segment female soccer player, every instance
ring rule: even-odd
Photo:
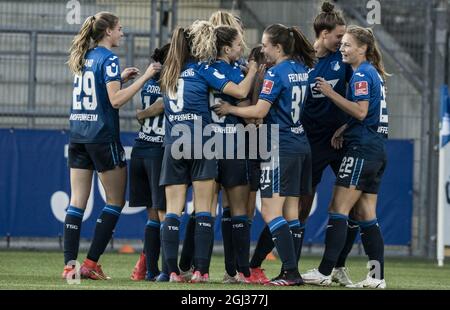
[[[142,125],[139,132],[132,150],[130,165],[130,207],[147,207],[148,219],[145,229],[144,242],[144,250],[135,266],[131,279],[136,280],[140,280],[145,279],[149,281],[154,281],[160,272],[158,267],[158,263],[160,251],[160,222],[164,221],[165,213],[165,196],[164,187],[159,186],[159,182],[163,150],[162,146],[164,137],[164,107],[158,82],[159,78],[159,74],[153,78],[146,82],[141,91],[142,110],[138,110],[136,116],[138,120]],[[156,48],[151,58],[156,62],[164,64],[170,45],[166,44],[161,48]]]
[[[247,279],[250,275],[249,265],[250,235],[247,206],[249,191],[246,154],[246,145],[238,140],[239,135],[244,135],[243,120],[233,115],[220,117],[211,109],[212,121],[216,124],[215,129],[216,134],[220,134],[223,142],[223,148],[218,156],[218,174],[217,183],[223,187],[228,199],[228,208],[224,208],[222,222],[222,230],[223,234],[226,272],[223,279],[225,283],[247,282]],[[216,49],[218,54],[217,60],[211,66],[232,81],[238,84],[244,79],[244,75],[236,61],[242,56],[242,46],[243,38],[238,30],[229,26],[220,26],[215,28]],[[210,94],[210,107],[212,108],[222,100],[235,105],[248,105],[250,100],[240,101],[235,98],[213,90]],[[233,146],[226,145],[228,141],[233,141]],[[219,186],[216,186],[216,198],[218,194]]]
[[[223,238],[225,265],[226,271],[224,277],[224,283],[234,283],[238,280],[234,277],[236,274],[236,261],[232,241],[232,226],[230,209],[226,192],[222,190],[222,214],[221,229]],[[243,30],[243,25],[239,18],[226,11],[215,11],[210,17],[209,21],[214,27],[229,26],[237,30],[241,38],[240,44],[241,48],[241,55],[238,59],[234,60],[242,69],[246,69],[245,64],[242,60],[242,53],[244,50],[245,46]],[[192,258],[194,250],[194,244],[195,212],[190,216],[186,227],[186,231],[179,263],[182,274],[188,277],[192,266]],[[221,188],[220,183],[216,184],[216,189],[212,204],[212,211],[214,212],[217,205],[219,191]]]
[[[325,251],[319,268],[310,271],[304,275],[305,283],[320,285],[329,285],[331,281],[331,273],[345,244],[347,229],[347,223],[349,212],[354,208],[360,220],[361,238],[365,251],[374,267],[364,281],[351,286],[355,287],[386,288],[384,277],[384,243],[376,216],[377,193],[386,164],[385,142],[388,131],[388,119],[384,83],[386,75],[380,52],[377,46],[372,30],[356,26],[349,26],[342,40],[341,50],[344,62],[350,64],[354,71],[349,86],[346,99],[335,91],[323,77],[317,77],[315,89],[322,94],[331,99],[334,104],[352,117],[348,122],[336,131],[331,141],[333,147],[338,148],[344,147],[344,156],[340,165],[329,210],[329,218],[325,241]]]
[[[340,95],[345,96],[346,86],[352,74],[351,66],[342,62],[342,53],[338,50],[345,31],[346,23],[340,12],[335,11],[333,5],[326,1],[322,5],[322,12],[314,19],[314,29],[316,36],[314,44],[315,54],[318,60],[313,69],[309,73],[309,89],[301,115],[301,121],[304,126],[311,146],[312,162],[312,185],[314,193],[326,167],[330,165],[336,176],[342,159],[342,150],[336,150],[330,145],[331,138],[337,129],[345,123],[349,116],[335,105],[330,99],[314,89],[316,76],[323,77]],[[349,219],[347,241],[332,275],[332,280],[343,285],[351,284],[345,265],[345,261],[350,251],[359,228],[357,224]],[[261,279],[265,279],[260,267],[264,259],[274,246],[267,226],[263,231],[258,241],[257,247],[251,261],[252,275],[260,275]],[[305,224],[310,212],[314,198],[314,194],[310,195],[304,195],[300,198],[299,213],[299,223],[293,228],[294,234],[299,240],[299,250],[297,254],[297,262],[300,258],[305,230]]]
[[[245,98],[249,92],[256,70],[256,64],[252,64],[246,78],[238,86],[204,61],[213,61],[216,57],[215,35],[214,28],[208,21],[196,21],[189,29],[177,28],[173,34],[171,44],[165,66],[161,75],[161,86],[164,94],[165,118],[166,122],[165,147],[161,175],[160,184],[165,186],[167,205],[167,214],[162,230],[162,241],[165,258],[169,270],[171,282],[183,282],[177,264],[178,252],[180,216],[185,204],[187,187],[191,182],[195,193],[194,200],[194,207],[196,214],[194,262],[195,270],[190,282],[207,282],[209,277],[208,272],[213,241],[213,231],[214,223],[211,213],[211,208],[217,174],[217,161],[214,154],[203,154],[204,138],[194,137],[194,133],[205,128],[212,123],[211,114],[209,110],[209,88],[213,88],[233,97],[241,99]]]
[[[300,108],[303,103],[307,90],[308,68],[313,66],[314,58],[314,50],[303,34],[296,28],[275,24],[266,28],[262,38],[263,52],[269,62],[275,65],[267,71],[259,99],[256,105],[245,107],[237,107],[227,103],[217,107],[216,111],[220,116],[231,114],[245,118],[264,118],[267,125],[279,126],[279,139],[275,133],[270,131],[271,151],[277,149],[278,154],[272,154],[270,161],[261,164],[261,177],[262,215],[269,227],[277,249],[283,264],[284,272],[279,276],[268,283],[268,285],[286,286],[301,285],[303,281],[298,271],[293,239],[287,221],[293,220],[298,221],[298,210],[299,196],[311,192],[311,168],[310,147],[304,131],[300,121]],[[273,142],[278,141],[278,145]]]
[[[151,64],[139,79],[127,88],[121,89],[121,84],[136,76],[140,71],[136,68],[127,68],[120,74],[119,59],[110,49],[118,46],[123,35],[119,18],[108,12],[101,12],[86,19],[72,43],[68,63],[70,70],[75,76],[70,121],[69,162],[71,186],[71,198],[64,225],[64,252],[65,266],[63,274],[64,278],[73,272],[73,261],[77,259],[81,223],[91,188],[93,172],[96,169],[106,193],[106,204],[97,222],[92,242],[86,258],[81,267],[80,271],[82,278],[99,279],[108,279],[97,262],[106,248],[125,202],[125,194],[127,173],[124,150],[120,141],[119,117],[118,110],[141,89],[145,82],[156,74],[160,69],[160,64]]]

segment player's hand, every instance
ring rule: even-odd
[[[220,100],[220,104],[216,105],[212,107],[215,113],[220,117],[230,114],[230,110],[232,107],[232,105],[227,102]]]
[[[260,81],[263,81],[266,71],[266,66],[265,64],[261,64],[258,69],[257,72],[256,79]]]
[[[255,119],[253,118],[244,118],[244,122],[248,125],[251,124],[255,124]]]
[[[343,134],[346,128],[347,128],[347,124],[344,124],[344,125],[337,129],[336,131],[333,135],[331,139],[331,144],[333,148],[337,149],[341,149],[343,147],[344,137],[343,139]]]
[[[142,115],[143,110],[139,109],[137,109],[136,112],[136,118],[140,125],[143,125],[144,123],[144,117]]]
[[[258,127],[263,124],[264,120],[262,118],[260,119],[255,119],[255,125]]]
[[[121,78],[123,83],[125,83],[139,75],[140,71],[138,68],[134,67],[128,67],[130,68],[125,68],[121,74]]]
[[[323,78],[321,77],[316,77],[316,85],[315,83],[314,89],[320,92],[327,97],[329,97],[334,91],[330,84]]]
[[[162,66],[159,62],[155,62],[151,64],[146,68],[145,75],[147,79],[149,79],[153,77],[156,74],[161,71],[162,67]]]
[[[248,63],[247,67],[248,69],[248,74],[256,74],[258,70],[258,66],[256,62],[254,60],[250,60]]]

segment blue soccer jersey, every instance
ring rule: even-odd
[[[164,138],[165,131],[164,130],[164,115],[162,114],[152,117],[146,118],[138,133],[133,149],[133,156],[140,157],[150,157],[153,155],[160,155]],[[162,97],[159,84],[158,85],[159,75],[145,82],[141,92],[141,97],[142,109],[144,110],[150,107],[157,99]]]
[[[167,145],[173,144],[177,139],[186,134],[186,129],[189,129],[191,135],[190,140],[192,144],[199,143],[203,143],[205,139],[201,141],[194,141],[194,123],[201,120],[202,130],[207,125],[212,123],[211,113],[209,107],[209,89],[211,88],[221,92],[225,86],[230,80],[216,69],[205,63],[201,62],[188,62],[182,70],[177,83],[177,94],[164,94],[165,118],[165,139],[164,144]],[[174,130],[174,135],[171,134]]]
[[[350,81],[347,95],[347,99],[354,102],[365,101],[369,101],[368,112],[366,117],[362,122],[352,117],[348,123],[348,127],[344,134],[344,141],[349,148],[354,149],[360,149],[366,159],[378,159],[384,157],[384,149],[385,143],[388,133],[388,118],[387,107],[385,99],[385,92],[384,81],[373,65],[366,61],[361,64],[354,73]]]
[[[301,120],[304,126],[310,142],[312,143],[324,142],[329,144],[332,136],[336,130],[348,121],[349,116],[335,105],[330,99],[314,88],[317,77],[322,77],[332,86],[334,90],[342,96],[346,95],[346,86],[352,75],[352,71],[351,66],[342,62],[342,55],[340,51],[330,53],[324,57],[320,57],[317,64],[309,72],[308,85],[309,83],[309,91],[304,105],[302,109]]]
[[[76,143],[107,143],[120,141],[119,133],[120,133],[118,109],[113,108],[109,99],[107,91],[106,84],[112,81],[121,81],[120,67],[118,58],[113,52],[106,48],[100,46],[88,51],[85,56],[85,64],[80,75],[76,75],[74,79],[73,90],[73,98],[70,117],[70,141]]]
[[[216,90],[211,90],[210,92],[209,103],[211,111],[211,117],[213,122],[218,125],[215,128],[216,135],[218,133],[223,134],[224,150],[222,157],[225,157],[226,151],[226,136],[233,135],[235,136],[234,143],[235,151],[237,146],[235,125],[243,122],[240,118],[231,114],[221,117],[216,114],[212,108],[214,105],[219,105],[221,100],[225,101],[235,106],[240,102],[240,100]],[[239,67],[238,63],[230,64],[222,60],[218,60],[211,65],[211,66],[227,77],[231,81],[237,84],[241,83],[244,78],[244,75]]]
[[[262,89],[258,98],[273,104],[268,113],[264,121],[269,127],[274,124],[279,126],[279,154],[302,154],[310,152],[310,148],[309,143],[302,125],[300,121],[300,111],[308,90],[308,70],[306,66],[294,60],[285,60],[268,70],[265,76]]]

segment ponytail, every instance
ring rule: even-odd
[[[190,52],[188,36],[185,29],[178,26],[174,31],[171,40],[170,47],[168,51],[166,59],[161,74],[160,85],[162,91],[168,94],[172,94],[176,93],[177,89],[176,88],[178,79],[180,75],[182,69],[189,58],[191,54]]]
[[[197,20],[189,27],[189,35],[191,42],[191,52],[193,57],[200,61],[204,61],[209,63],[213,61],[217,58],[216,39],[216,35],[214,26],[208,21],[203,21]]]
[[[69,50],[70,54],[67,63],[70,69],[73,74],[80,74],[84,64],[84,59],[86,52],[90,49],[93,44],[95,46],[105,37],[107,28],[112,29],[117,25],[119,20],[118,17],[108,12],[100,12],[93,16],[88,17],[84,22],[78,34],[74,38]]]
[[[315,52],[313,47],[304,34],[296,27],[287,27],[281,24],[272,24],[265,29],[264,33],[268,34],[270,43],[274,45],[280,44],[285,54],[302,63],[311,68],[314,66],[315,56]]]
[[[95,16],[91,16],[86,19],[81,28],[79,32],[74,38],[71,45],[70,50],[70,55],[67,63],[70,69],[73,74],[79,74],[81,71],[84,64],[84,57],[86,53],[90,47],[91,43],[91,35],[93,30],[93,26],[95,22]]]
[[[304,63],[307,67],[311,68],[314,66],[315,58],[315,51],[313,47],[304,34],[296,27],[292,27],[290,31],[290,35],[292,34],[294,41],[293,56],[298,60]]]

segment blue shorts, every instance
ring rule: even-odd
[[[68,164],[70,168],[93,170],[101,172],[112,170],[117,166],[122,167],[126,166],[125,152],[120,142],[104,143],[74,143],[70,142],[68,150]]]
[[[312,177],[311,160],[311,153],[306,154],[293,155],[285,156],[281,155],[277,158],[272,158],[270,162],[261,162],[261,177],[260,181],[261,197],[264,198],[270,198],[277,192],[279,196],[292,197],[298,197],[302,195],[307,195],[312,194],[312,185],[311,181]]]
[[[260,167],[261,169],[261,160],[255,160],[251,159],[253,160],[248,160],[247,167],[248,165],[248,175],[250,187],[250,191],[254,192],[258,191],[258,190],[260,186],[261,172]]]
[[[337,176],[335,186],[342,186],[348,188],[351,186],[355,186],[357,190],[359,190],[365,193],[376,194],[378,193],[382,177],[386,168],[387,160],[385,155],[384,158],[377,160],[367,160],[361,154],[353,153],[351,151],[346,153],[342,160]]]
[[[342,149],[338,150],[334,149],[331,145],[331,141],[319,141],[321,142],[312,143],[310,144],[311,148],[312,162],[312,187],[315,189],[321,180],[324,171],[329,165],[336,177],[339,170],[342,160],[344,153]]]
[[[164,211],[166,208],[165,193],[164,187],[159,185],[160,174],[161,170],[161,164],[163,156],[162,151],[160,157],[141,158],[139,157],[131,157],[130,166],[130,180],[129,203],[129,207],[139,207],[154,208]]]
[[[171,144],[164,147],[164,154],[162,162],[161,172],[159,184],[161,185],[190,184],[194,181],[213,179],[216,179],[218,174],[218,165],[216,159],[183,159],[185,158],[177,159],[173,158],[171,152]]]
[[[243,159],[219,159],[218,162],[218,176],[216,180],[218,184],[219,182],[224,188],[229,188],[242,185],[248,185],[248,173],[247,160]]]

